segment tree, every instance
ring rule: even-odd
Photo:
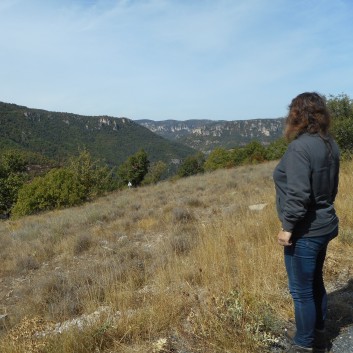
[[[5,172],[10,173],[22,173],[26,171],[26,166],[27,164],[22,154],[18,151],[13,150],[9,150],[9,151],[4,152],[1,158],[1,165]]]
[[[254,140],[245,146],[244,149],[246,157],[246,161],[250,163],[254,163],[263,162],[266,158],[265,153],[266,155],[265,147],[258,141]]]
[[[353,102],[351,98],[347,95],[343,93],[340,94],[336,96],[332,95],[328,96],[327,102],[327,106],[330,112],[331,116],[331,117],[334,121],[337,120],[351,119],[353,116]]]
[[[180,166],[177,173],[179,177],[185,177],[201,173],[205,172],[204,171],[204,166],[205,160],[204,155],[200,152],[192,156],[187,157],[183,163]]]
[[[245,147],[239,147],[232,150],[230,155],[232,163],[235,166],[241,165],[241,164],[245,163],[247,156],[246,152]]]
[[[286,150],[288,145],[287,141],[283,138],[280,138],[270,143],[267,147],[265,153],[266,160],[274,160],[279,159],[282,157]]]
[[[99,160],[93,160],[89,152],[85,149],[80,152],[78,156],[70,158],[67,169],[72,172],[76,179],[82,186],[87,196],[94,196],[99,194],[104,191],[108,191],[114,189],[116,183],[114,183],[112,173],[107,166],[102,166]]]
[[[67,167],[53,169],[43,176],[36,177],[29,183],[25,184],[19,189],[17,201],[12,210],[13,216],[22,216],[46,210],[74,206],[90,199],[102,193],[102,192],[111,190],[115,185],[111,172],[108,167],[100,165],[99,160],[93,160],[87,150],[82,150],[78,157],[74,157],[70,159]]]
[[[25,184],[23,186],[19,191],[17,201],[12,210],[12,214],[15,216],[22,216],[36,213],[40,211],[49,210],[57,208],[67,207],[76,205],[87,199],[87,194],[84,187],[77,179],[76,175],[71,171],[65,168],[58,169],[53,169],[44,176],[35,177],[31,183]]]
[[[128,158],[118,169],[117,173],[122,183],[126,185],[131,182],[133,186],[139,186],[142,182],[148,171],[149,165],[150,163],[148,159],[147,153],[142,149],[133,155]]]
[[[167,168],[167,164],[162,161],[158,161],[158,162],[152,164],[148,171],[148,172],[143,180],[142,185],[154,184],[161,180],[162,175],[166,172]]]
[[[220,147],[217,147],[210,153],[205,163],[204,167],[206,171],[212,171],[217,169],[222,168],[232,167],[233,165],[231,155],[231,153],[224,148]]]
[[[26,170],[26,163],[22,156],[19,152],[15,151],[6,151],[2,156],[0,160],[0,214],[4,214],[9,215],[11,211],[12,205],[16,202],[19,190],[28,178],[28,174]]]
[[[332,131],[335,138],[342,151],[346,154],[350,155],[353,151],[353,100],[348,97],[347,95],[343,93],[337,96],[330,95],[327,101],[327,105],[331,115],[332,119]]]

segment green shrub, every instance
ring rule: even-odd
[[[246,155],[245,161],[249,163],[255,163],[262,162],[266,160],[266,150],[264,146],[259,142],[255,140],[248,144],[244,147],[245,157]]]
[[[86,149],[80,152],[79,157],[74,157],[70,159],[67,169],[72,172],[75,177],[76,181],[83,187],[85,195],[88,197],[92,197],[100,194],[105,191],[110,191],[115,188],[116,184],[113,180],[112,171],[106,166],[101,165],[99,160],[93,160],[90,154]]]
[[[62,167],[61,169],[54,169],[49,172],[43,177],[35,177],[32,182],[24,185],[19,192],[17,201],[12,210],[12,214],[15,216],[21,216],[35,213],[41,211],[71,206],[76,205],[87,199],[88,196],[83,185],[78,181],[76,175],[71,171]]]
[[[13,216],[22,216],[35,213],[41,211],[74,206],[94,197],[106,191],[112,190],[116,185],[113,180],[112,173],[108,167],[99,165],[98,161],[94,161],[86,150],[80,152],[79,156],[74,158],[70,159],[68,166],[66,168],[52,169],[44,176],[35,177],[31,182],[22,186],[18,193],[17,201],[12,210]]]
[[[136,153],[128,158],[118,169],[118,176],[122,184],[123,185],[127,185],[130,181],[133,186],[139,186],[142,182],[148,171],[149,166],[150,162],[149,162],[147,154],[144,150],[141,150]]]
[[[267,146],[265,154],[266,158],[266,160],[276,160],[281,158],[285,152],[287,148],[288,144],[286,140],[283,137],[272,142]]]
[[[163,161],[159,161],[157,162],[152,164],[142,182],[143,185],[154,184],[161,180],[161,179],[163,175],[167,170],[167,166]]]
[[[185,177],[202,173],[204,172],[204,168],[205,160],[204,156],[202,153],[198,153],[195,155],[187,157],[183,163],[180,166],[177,173],[179,177]]]
[[[26,164],[24,160],[20,154],[15,151],[7,151],[2,154],[0,161],[0,214],[9,214],[14,203],[16,202],[19,189],[21,188],[24,183],[28,178],[28,174],[26,172]]]
[[[218,147],[213,150],[208,157],[205,163],[204,167],[206,171],[212,171],[217,169],[230,167],[233,165],[231,152],[222,147]]]
[[[332,131],[339,146],[345,156],[351,156],[353,149],[353,100],[347,95],[342,93],[336,96],[330,95],[327,101],[327,105],[331,115],[332,119]]]
[[[245,163],[247,157],[246,152],[244,147],[238,147],[240,148],[236,148],[231,151],[231,156],[232,164],[235,166],[241,165]]]

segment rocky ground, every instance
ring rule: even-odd
[[[330,343],[330,353],[353,353],[353,280],[349,280],[347,284],[329,293],[329,303],[327,324],[328,336]],[[90,315],[86,315],[79,318],[62,323],[53,324],[50,326],[46,323],[35,318],[35,322],[23,323],[20,330],[15,330],[16,335],[26,336],[26,332],[30,327],[30,332],[29,339],[33,336],[41,337],[60,333],[74,327],[80,328],[90,324],[100,317],[101,314],[108,314],[112,321],[119,318],[119,313],[110,312],[111,308],[101,307],[97,311]],[[155,352],[197,353],[187,344],[188,339],[177,334],[155,342]],[[282,335],[276,345],[271,348],[271,353],[280,353],[284,352],[289,348],[289,344]],[[37,347],[32,347],[34,341],[30,339],[29,346],[33,348],[33,352],[37,352]],[[0,321],[4,324],[7,318],[2,317]]]
[[[353,326],[350,326],[341,331],[343,332],[337,336],[333,342],[332,351],[332,352],[337,353],[346,353],[353,352]]]
[[[331,347],[330,353],[353,353],[353,279],[349,279],[349,270],[346,275],[342,276],[339,283],[328,283],[327,285],[329,302],[327,324],[328,336]],[[31,280],[31,274],[11,280],[8,278],[0,280],[0,302],[2,308],[11,306],[16,304],[19,299],[18,295],[21,291],[21,288],[26,286]],[[100,309],[104,314],[107,308],[100,308],[96,312],[89,316],[53,325],[48,332],[48,327],[43,324],[44,326],[32,332],[33,334],[41,336],[52,333],[64,331],[72,326],[83,326],[96,318]],[[155,343],[164,347],[159,352],[196,353],[186,344],[188,339],[183,338],[175,335],[159,341]],[[281,353],[286,351],[289,345],[284,336],[279,337],[278,344],[271,348],[271,353]],[[7,319],[4,315],[0,315],[0,331],[5,328]],[[116,313],[113,313],[112,318],[117,319]],[[32,323],[30,328],[34,329]],[[174,349],[166,348],[170,346]],[[157,346],[156,352],[158,352]]]

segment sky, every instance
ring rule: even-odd
[[[0,101],[34,108],[87,115],[105,115],[135,119],[165,120],[170,119],[183,120],[192,119],[239,120],[284,117],[291,99],[304,91],[315,91],[327,96],[344,93],[353,98],[353,1],[349,0],[95,0],[0,0]]]

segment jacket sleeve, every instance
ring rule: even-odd
[[[289,149],[286,162],[287,190],[283,211],[283,216],[282,225],[284,230],[292,232],[296,223],[305,217],[310,202],[311,190],[311,168],[309,156],[304,150],[297,149],[295,145]]]

